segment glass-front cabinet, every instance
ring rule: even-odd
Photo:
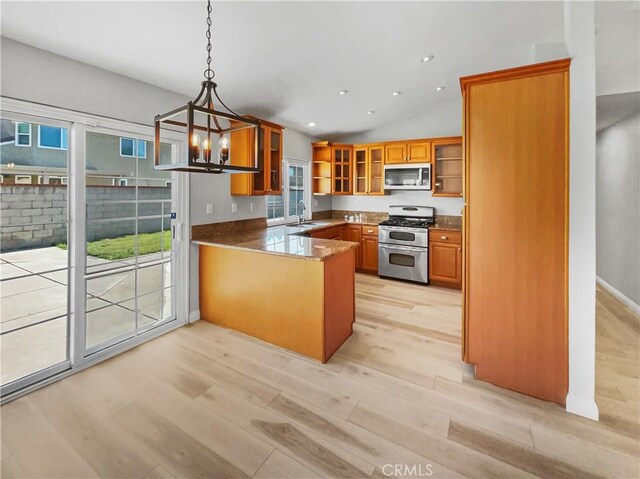
[[[333,166],[333,194],[340,195],[348,195],[352,193],[351,181],[352,167],[352,148],[349,146],[332,146]]]
[[[231,175],[231,194],[247,196],[268,195],[279,195],[282,191],[283,128],[279,125],[262,120],[257,141],[257,165],[261,172],[257,173],[241,173]],[[248,129],[242,129],[231,133],[230,150],[230,164],[237,166],[253,166],[253,154],[256,142],[254,130]]]
[[[383,178],[385,149],[383,145],[368,145],[364,146],[354,146],[354,187],[353,194],[368,195],[384,195],[384,183]]]

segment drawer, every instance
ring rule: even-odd
[[[462,235],[461,231],[442,230],[434,229],[429,229],[429,242],[450,243],[458,244],[462,244]]]
[[[365,236],[378,236],[378,227],[376,226],[363,225],[362,228],[362,235]]]

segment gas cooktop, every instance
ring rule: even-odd
[[[421,218],[399,217],[390,217],[389,219],[384,221],[379,224],[382,226],[411,227],[412,228],[427,228],[435,223],[432,218]]]

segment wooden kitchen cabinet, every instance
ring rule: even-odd
[[[258,119],[261,122],[258,135],[258,152],[257,161],[260,172],[255,174],[249,173],[240,173],[231,175],[230,182],[230,190],[232,195],[250,196],[261,195],[279,195],[282,191],[282,179],[283,127],[279,125]],[[230,133],[230,164],[237,166],[253,166],[256,133],[254,129],[244,129]],[[258,118],[247,116],[251,118],[256,119]]]
[[[312,143],[313,152],[312,155],[312,193],[318,195],[348,195],[352,194],[353,188],[353,182],[352,178],[353,170],[353,149],[352,145],[331,143],[326,141]]]
[[[332,194],[337,195],[350,195],[352,192],[352,161],[353,149],[351,145],[334,145],[331,147],[333,172],[332,179]]]
[[[310,235],[313,238],[318,238],[338,240],[342,240],[341,229],[338,225],[334,227],[330,227],[323,229],[311,232]]]
[[[362,232],[361,225],[347,225],[347,241],[358,243],[359,247],[355,251],[355,261],[356,269],[360,269],[362,266]]]
[[[461,197],[463,190],[463,172],[462,137],[447,138],[439,139],[432,142],[432,157],[433,161],[432,176],[432,196],[453,197]]]
[[[451,287],[461,290],[462,284],[462,237],[461,232],[455,231],[432,229],[429,230],[429,279],[432,284]]]
[[[463,359],[475,365],[476,379],[544,400],[564,404],[567,396],[568,380],[568,280],[567,276],[569,203],[569,71],[571,60],[565,59],[460,78],[463,93],[465,196],[464,220]]]
[[[416,140],[412,141],[400,143],[398,142],[390,143],[386,143],[385,150],[386,155],[385,160],[385,164],[416,163],[427,163],[431,162],[431,142],[423,140]]]
[[[385,149],[384,145],[375,144],[371,145],[354,145],[354,151],[353,180],[353,194],[360,195],[384,195],[384,180],[383,176],[384,172],[385,153]]]
[[[378,268],[378,231],[377,226],[371,226],[363,225],[362,228],[362,270],[375,273],[377,274]]]

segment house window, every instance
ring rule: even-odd
[[[32,183],[32,179],[30,175],[15,175],[15,184],[30,184]]]
[[[68,130],[64,128],[42,125],[38,125],[38,147],[43,148],[67,150],[68,146]]]
[[[146,141],[138,139],[137,142],[137,154],[138,158],[146,158]]]
[[[146,158],[146,141],[138,139],[120,137],[120,156],[133,158],[137,156],[139,158]]]
[[[18,146],[31,147],[31,124],[27,123],[20,123],[16,123],[15,145]]]
[[[113,186],[117,186],[124,187],[128,186],[128,179],[116,178],[115,177],[112,181]]]

